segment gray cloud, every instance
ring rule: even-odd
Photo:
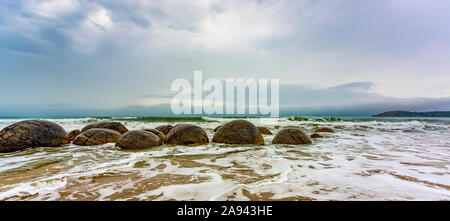
[[[353,83],[345,84],[332,87],[319,88],[300,85],[286,85],[280,86],[280,106],[284,113],[294,115],[298,114],[317,115],[330,115],[369,116],[378,113],[391,110],[424,111],[443,110],[450,110],[450,97],[434,98],[425,98],[421,97],[407,98],[398,98],[380,95],[372,90],[376,85],[370,82],[355,82]]]
[[[298,111],[332,109],[340,110],[364,108],[365,112],[375,109],[405,109],[418,110],[448,108],[446,97],[450,96],[448,73],[450,69],[450,30],[446,28],[450,17],[450,2],[443,0],[427,2],[413,0],[377,1],[314,1],[310,0],[262,1],[213,1],[204,3],[180,0],[175,2],[161,1],[127,1],[81,0],[62,1],[70,4],[54,7],[38,8],[39,4],[50,2],[37,0],[23,1],[5,0],[0,2],[0,76],[4,84],[0,89],[1,106],[49,105],[57,103],[70,103],[74,108],[104,110],[136,105],[135,98],[169,98],[153,91],[167,91],[172,81],[178,78],[191,78],[193,70],[203,70],[206,78],[277,78],[285,85],[281,89],[283,106]],[[340,85],[335,87],[324,87],[327,85]],[[344,82],[360,82],[350,84]]]

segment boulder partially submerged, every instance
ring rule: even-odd
[[[334,130],[333,130],[330,128],[322,127],[324,128],[320,128],[316,130],[315,129],[315,133],[321,132],[324,133],[335,133]]]
[[[117,141],[121,135],[120,133],[114,130],[102,128],[93,128],[85,131],[80,134],[74,139],[73,144],[79,145],[82,146],[86,146],[99,145],[109,143],[113,143],[117,142]]]
[[[262,136],[259,130],[251,122],[244,120],[234,120],[221,126],[214,135],[212,141],[217,143],[236,144],[256,144],[263,145],[264,141]]]
[[[273,139],[272,142],[274,144],[311,144],[312,142],[308,135],[301,130],[296,128],[287,128],[280,130]]]
[[[268,135],[272,135],[272,132],[268,129],[267,128],[262,126],[258,126],[257,128],[260,132],[262,134]]]
[[[166,136],[165,134],[160,131],[156,129],[144,129],[144,131],[150,132],[154,134],[160,138],[160,140],[159,145],[163,144],[165,140]]]
[[[73,130],[68,133],[69,140],[72,141],[76,138],[75,137],[79,135],[80,133],[81,135],[81,131],[77,129],[78,130]]]
[[[55,147],[62,146],[70,142],[67,134],[64,129],[60,126],[52,122],[41,120],[28,120],[24,121],[18,122],[7,127],[0,131],[0,152],[10,152],[24,149],[32,147]]]
[[[121,134],[123,134],[127,132],[128,130],[122,123],[118,122],[104,122],[102,123],[97,123],[88,125],[81,129],[81,132],[84,132],[90,129],[95,128],[101,128],[108,129],[116,131]]]
[[[166,135],[174,128],[172,125],[162,125],[155,128],[155,129],[162,132],[165,136]]]
[[[218,132],[216,131],[223,125],[221,125],[217,126],[214,130],[214,132]]]
[[[322,138],[323,136],[319,134],[315,133],[311,135],[310,134],[310,138]]]
[[[209,141],[206,132],[201,128],[195,125],[189,124],[180,124],[175,127],[167,134],[165,142],[166,144],[183,145],[196,145],[207,144]]]
[[[142,149],[161,145],[162,142],[160,137],[149,131],[143,130],[131,130],[122,135],[118,140],[116,144],[116,147],[120,147],[122,149]]]

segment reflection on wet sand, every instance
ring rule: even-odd
[[[0,153],[0,200],[254,200],[287,200],[291,201],[328,200],[450,200],[449,172],[450,142],[442,138],[450,136],[449,124],[410,121],[406,122],[312,122],[306,121],[296,122],[283,119],[253,119],[254,124],[267,126],[274,134],[284,127],[295,126],[311,132],[320,125],[335,129],[336,133],[314,140],[313,144],[305,145],[270,145],[273,135],[264,135],[266,145],[225,145],[212,143],[198,146],[174,146],[166,145],[139,151],[123,151],[111,144],[83,147],[72,145],[61,148],[39,148],[10,153]],[[161,124],[157,122],[145,123],[126,121],[126,126],[131,129],[153,128]],[[214,129],[218,122],[195,122],[207,131],[208,137],[212,137]],[[72,126],[59,122],[67,130],[82,127],[85,122]],[[433,127],[432,131],[425,130]]]

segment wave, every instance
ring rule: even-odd
[[[71,144],[64,147],[41,147],[10,153],[0,153],[0,200],[254,200],[258,199],[273,200],[449,200],[450,196],[447,182],[449,173],[450,119],[372,118],[288,116],[277,118],[244,117],[257,126],[265,126],[275,135],[284,127],[298,127],[310,135],[319,127],[331,127],[336,133],[325,134],[308,145],[271,145],[274,135],[264,135],[265,146],[232,145],[211,143],[195,147],[164,145],[146,150],[123,151],[111,144],[84,147]],[[120,121],[129,129],[153,128],[166,123],[191,122],[202,127],[211,139],[214,134],[213,129],[218,125],[241,117],[159,117],[155,116],[123,117],[93,117],[66,119],[43,118],[59,124],[67,131],[82,128],[91,122]],[[0,128],[16,122],[21,119],[0,119]]]
[[[294,116],[290,116],[292,117],[287,117],[288,120],[293,121],[297,121],[320,122],[412,122],[416,121],[425,122],[437,122],[450,123],[450,118],[434,118],[412,117],[382,117],[384,118],[376,117],[314,117]]]
[[[217,120],[214,120],[210,118],[200,117],[166,117],[150,116],[147,116],[143,117],[94,117],[95,119],[102,120],[108,120],[127,121],[148,122],[217,122]]]

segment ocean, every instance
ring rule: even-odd
[[[264,135],[265,145],[232,145],[211,143],[199,146],[173,146],[165,145],[140,151],[127,151],[119,149],[112,144],[84,147],[71,144],[63,147],[42,147],[9,153],[0,153],[0,200],[450,200],[450,118],[360,118],[283,117],[279,118],[246,118],[254,124],[267,127],[274,135]],[[165,124],[191,123],[203,127],[211,141],[214,128],[235,118],[210,118],[206,117],[186,118],[145,117],[89,118],[54,118],[45,119],[61,125],[67,132],[95,122],[120,121],[129,129],[153,128]],[[286,127],[298,127],[310,135],[319,127],[331,127],[336,133],[323,134],[323,138],[313,139],[313,145],[272,145],[271,140],[279,130]],[[0,118],[0,129],[24,119],[14,118]]]

